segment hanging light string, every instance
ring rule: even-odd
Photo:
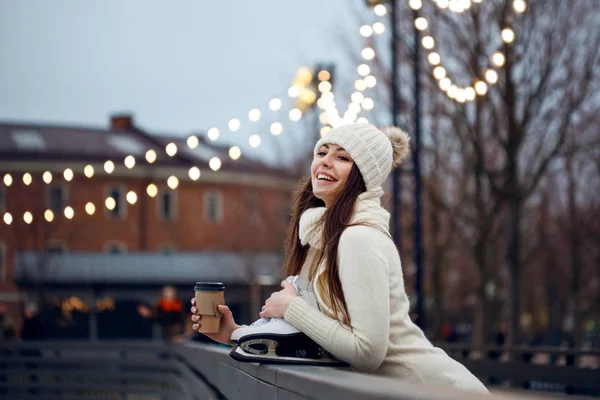
[[[438,87],[450,98],[460,103],[463,103],[475,100],[477,95],[484,96],[488,90],[488,85],[495,85],[498,81],[498,74],[497,69],[503,66],[505,62],[505,55],[501,50],[497,50],[489,59],[489,63],[484,72],[484,77],[472,77],[472,85],[460,86],[454,83],[448,75],[447,70],[443,65],[440,54],[436,50],[436,42],[432,34],[428,33],[429,27],[429,21],[424,17],[420,16],[413,21],[416,28],[420,31],[426,34],[421,40],[421,45],[428,53],[427,59],[432,69],[432,73],[434,77],[438,82]],[[448,8],[451,12],[461,13],[471,6],[471,0],[436,0],[432,0],[438,7],[444,9]],[[508,44],[513,42],[515,38],[515,32],[511,27],[507,26],[501,30],[501,38],[503,42]],[[526,9],[526,4],[524,0],[513,0],[513,8],[516,13],[523,13]],[[408,0],[409,7],[414,10],[418,10],[422,8],[422,0]],[[475,3],[479,3],[483,0],[472,0]]]
[[[361,51],[361,62],[356,68],[356,77],[354,81],[354,91],[351,93],[347,108],[341,116],[334,99],[334,94],[328,90],[322,91],[321,98],[318,103],[318,106],[322,111],[319,116],[321,126],[320,133],[322,137],[331,129],[342,125],[354,123],[369,123],[367,117],[360,117],[360,113],[373,111],[375,104],[373,99],[367,96],[369,89],[374,89],[378,83],[372,72],[372,66],[370,65],[376,57],[376,51],[372,45],[374,36],[383,34],[386,29],[384,22],[378,20],[371,24],[365,24],[359,27],[358,32],[365,40],[365,45]],[[382,17],[387,14],[387,10],[385,6],[381,5],[376,5],[373,10],[376,17]]]

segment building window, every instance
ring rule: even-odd
[[[0,242],[0,281],[4,282],[6,279],[7,262],[6,251],[6,246],[4,242]]]
[[[65,185],[57,183],[48,185],[47,190],[47,207],[51,210],[56,214],[61,214],[66,206],[68,201],[67,194],[68,196],[67,188]]]
[[[46,245],[46,253],[49,255],[54,255],[63,254],[67,251],[67,247],[65,243],[60,241],[49,241]]]
[[[6,211],[6,193],[5,188],[4,186],[0,186],[0,212],[3,213]]]
[[[109,198],[114,199],[114,207],[110,210],[106,204],[105,206],[105,215],[114,218],[125,218],[126,214],[126,209],[125,196],[126,188],[122,185],[111,185],[106,187],[106,196],[105,201]]]
[[[204,213],[205,221],[215,224],[221,222],[223,218],[223,200],[221,192],[207,192],[204,197]]]
[[[243,211],[245,214],[246,225],[256,226],[258,222],[259,209],[258,211],[259,203],[259,198],[258,194],[254,193],[246,193],[244,200],[245,204]]]
[[[119,241],[108,241],[110,242],[106,242],[104,247],[106,253],[114,255],[119,254],[125,254],[127,251],[126,245],[123,242]]]
[[[177,192],[169,189],[165,188],[161,190],[158,203],[159,210],[158,210],[160,218],[167,221],[173,221],[176,219],[177,211]]]

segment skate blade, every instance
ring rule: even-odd
[[[265,364],[283,364],[306,365],[342,367],[347,367],[348,364],[340,360],[327,357],[317,359],[315,358],[305,358],[278,356],[275,352],[275,346],[269,348],[269,350],[264,354],[253,354],[246,351],[238,345],[233,348],[230,353],[230,356],[236,360],[242,362],[253,362]]]
[[[255,334],[248,334],[239,338],[238,340],[231,339],[231,345],[238,345],[242,346],[246,342],[258,340],[274,340],[276,341],[284,338],[287,340],[293,340],[297,338],[306,336],[303,333],[299,332],[298,333],[288,334],[265,333]]]

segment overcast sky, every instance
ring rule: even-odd
[[[359,23],[373,19],[361,0],[245,1],[206,1],[110,0],[94,1],[72,0],[0,0],[0,119],[105,127],[111,113],[131,112],[140,126],[150,131],[181,136],[214,126],[224,128],[231,117],[240,117],[247,130],[239,132],[240,136],[249,135],[251,129],[263,129],[267,122],[249,128],[247,113],[254,106],[266,111],[269,99],[275,96],[285,97],[289,85],[298,67],[323,61],[336,63],[340,79],[354,79],[356,63],[348,56],[352,48],[359,54],[362,44],[358,31]]]

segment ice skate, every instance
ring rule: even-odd
[[[281,318],[261,318],[249,326],[237,329],[232,333],[231,342],[235,345],[230,353],[231,357],[242,362],[276,363],[285,364],[321,365],[338,366],[347,366],[348,364],[333,357],[309,337]],[[287,278],[294,286],[302,298],[316,308],[317,304],[314,294],[310,291],[309,282],[297,276]]]

